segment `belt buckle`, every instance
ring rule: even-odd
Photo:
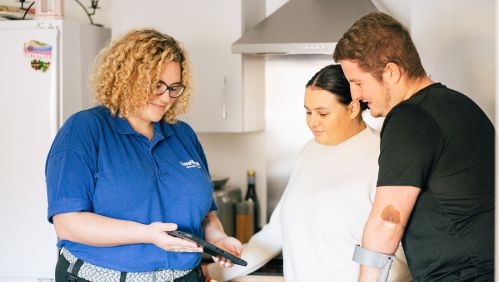
[[[68,282],[77,282],[77,280],[78,278],[72,275],[69,275],[67,281]]]

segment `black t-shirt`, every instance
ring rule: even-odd
[[[394,107],[386,117],[381,134],[381,152],[379,160],[378,186],[417,186],[421,191],[410,218],[402,241],[410,269],[416,281],[492,281],[494,267],[494,127],[480,108],[466,96],[450,89],[439,83],[435,83],[421,90],[409,99]]]

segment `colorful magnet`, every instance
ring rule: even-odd
[[[31,65],[33,69],[37,70],[41,70],[42,72],[46,72],[48,69],[50,65],[50,62],[46,62],[41,60],[34,59],[31,61]]]
[[[52,46],[46,43],[41,42],[36,40],[31,40],[25,43],[24,44],[24,52],[25,56],[36,59],[42,59],[49,60],[51,59],[52,51]]]
[[[50,61],[52,53],[52,45],[35,40],[31,40],[24,43],[24,55],[27,57],[32,58],[31,63],[31,67],[35,70],[39,70],[43,72],[47,71],[50,65]]]

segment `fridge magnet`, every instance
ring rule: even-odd
[[[25,57],[31,58],[31,67],[35,70],[45,72],[47,71],[50,65],[50,61],[52,53],[52,45],[35,40],[31,40],[24,43],[24,53]]]
[[[36,40],[31,40],[29,41],[24,43],[24,53],[26,57],[28,57],[36,59],[41,59],[50,60],[52,52],[52,46],[46,43],[41,42]]]
[[[41,60],[34,59],[31,61],[31,65],[33,69],[37,70],[41,70],[42,72],[46,72],[48,69],[50,65],[50,61],[46,62]]]

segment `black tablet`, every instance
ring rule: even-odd
[[[221,256],[226,258],[232,262],[232,263],[237,264],[242,266],[246,266],[247,262],[236,256],[224,250],[219,248],[212,244],[200,238],[188,233],[176,230],[172,231],[166,231],[169,235],[183,239],[187,239],[196,243],[203,248],[203,252],[213,256]]]

